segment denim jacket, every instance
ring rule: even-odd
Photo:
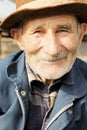
[[[26,71],[25,62],[25,57],[24,52],[20,51],[11,55],[5,59],[0,61],[0,130],[24,130],[25,124],[28,117],[29,103],[29,88],[28,79]],[[74,84],[72,85],[67,85],[63,84],[60,89],[57,96],[54,107],[50,115],[48,125],[43,129],[46,130],[87,130],[87,63],[84,62],[78,59],[76,59],[72,69],[74,73]]]

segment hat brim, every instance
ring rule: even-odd
[[[42,8],[34,9],[27,8],[15,11],[15,12],[10,15],[5,19],[1,22],[0,28],[1,28],[6,31],[10,32],[10,29],[18,26],[18,25],[23,19],[27,18],[31,20],[32,19],[40,18],[50,16],[64,14],[73,14],[78,17],[78,18],[81,23],[85,22],[83,23],[87,23],[87,4],[81,3],[71,3],[69,4],[64,4],[56,6],[51,6]]]

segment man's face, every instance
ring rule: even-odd
[[[19,43],[22,49],[24,49],[26,55],[26,59],[30,66],[33,71],[40,76],[43,80],[50,79],[48,80],[54,79],[52,80],[59,78],[68,72],[71,68],[74,62],[76,57],[77,51],[80,45],[80,41],[82,40],[83,34],[82,32],[83,28],[82,26],[78,25],[77,21],[74,16],[64,15],[58,15],[60,16],[55,16],[38,19],[30,21],[25,24],[22,29],[22,33],[19,39]]]

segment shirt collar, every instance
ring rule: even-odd
[[[37,81],[35,80],[40,81],[42,80],[40,78],[37,74],[36,75],[30,67],[28,63],[26,63],[27,75],[28,73],[29,85],[30,85],[32,81]]]

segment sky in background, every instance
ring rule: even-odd
[[[16,0],[0,0],[0,21],[2,19],[11,13],[16,10],[15,1]]]

